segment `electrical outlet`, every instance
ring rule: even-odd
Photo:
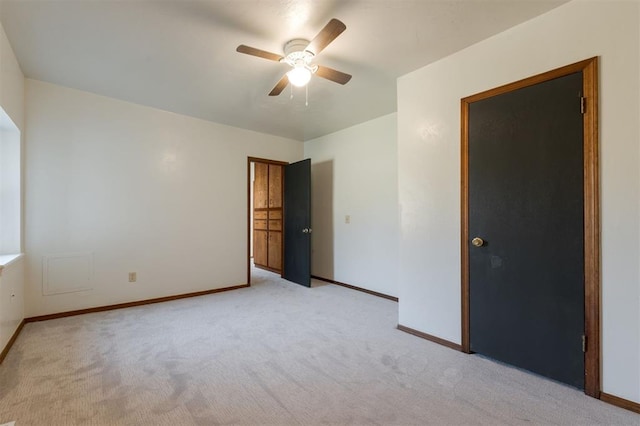
[[[350,215],[346,215],[345,218],[345,222],[346,224],[350,224],[351,220],[351,219]]]
[[[129,282],[136,282],[137,280],[137,273],[135,272],[129,272]]]

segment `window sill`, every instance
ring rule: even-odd
[[[7,266],[8,266],[24,256],[24,253],[19,253],[15,254],[8,254],[0,255],[0,277],[2,274],[2,270]]]

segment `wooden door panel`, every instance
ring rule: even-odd
[[[281,270],[282,260],[282,232],[273,232],[269,231],[268,252],[268,267],[275,270]]]
[[[280,272],[282,268],[282,200],[283,166],[279,164],[273,164],[266,162],[254,162],[254,199],[253,222],[255,240],[254,245],[254,263],[259,266],[275,272]]]
[[[265,230],[254,230],[254,239],[253,243],[254,255],[254,264],[262,266],[267,266],[268,264],[267,252],[268,244],[268,232]]]
[[[254,229],[259,230],[264,230],[264,231],[268,230],[267,224],[267,220],[260,220],[256,219],[258,220],[254,220]]]
[[[281,231],[282,229],[282,224],[281,220],[269,220],[268,222],[269,230],[272,231]]]
[[[282,208],[282,165],[269,164],[268,167],[269,181],[268,186],[269,208]]]
[[[268,164],[262,163],[255,163],[254,192],[254,209],[263,208],[268,208],[268,180],[269,170]]]

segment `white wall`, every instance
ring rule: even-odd
[[[247,156],[295,162],[302,158],[303,146],[301,142],[244,130],[162,111],[34,80],[27,80],[26,92],[27,114],[26,158],[25,241],[27,256],[27,283],[26,296],[27,316],[31,316],[246,284],[247,228]],[[43,256],[78,254],[93,256],[92,290],[43,296]],[[55,281],[60,287],[73,286],[85,272],[84,258],[76,256],[55,266],[48,283]],[[127,272],[137,272],[138,282],[129,284]]]
[[[13,51],[2,26],[0,24],[0,104],[16,126],[22,131],[24,131],[24,77]]]
[[[24,77],[2,26],[0,24],[0,106],[19,130],[24,131]],[[23,275],[24,263],[23,259],[19,259],[4,268],[0,277],[0,351],[4,348],[10,338],[13,334],[24,317],[24,305],[23,292],[24,282]],[[15,137],[15,132],[12,131],[10,137]]]
[[[304,155],[312,160],[312,274],[397,297],[397,239],[398,227],[397,198],[397,115],[393,113],[304,143]],[[350,224],[345,223],[346,215],[350,215]]]
[[[5,348],[8,342],[17,329],[24,317],[24,299],[23,295],[24,277],[24,256],[13,260],[4,267],[0,272],[0,352]],[[0,256],[2,258],[8,256]]]
[[[0,255],[21,253],[21,237],[22,233],[21,220],[21,182],[22,178],[21,161],[21,134],[19,130],[0,106]]]
[[[400,323],[459,344],[460,336],[460,98],[594,56],[600,56],[601,126],[602,262],[603,391],[640,403],[640,275],[638,271],[640,204],[640,123],[640,34],[640,5],[637,1],[615,2],[591,2],[575,1],[403,77],[398,80],[398,90],[400,237]]]

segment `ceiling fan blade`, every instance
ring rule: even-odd
[[[333,18],[329,22],[320,32],[309,44],[305,50],[311,51],[314,55],[318,55],[322,50],[336,38],[346,29],[346,25],[337,19]]]
[[[259,57],[269,60],[278,62],[284,58],[280,55],[259,49],[244,45],[239,45],[236,50],[237,52]]]
[[[288,76],[285,74],[276,85],[269,94],[269,96],[278,96],[284,89],[288,84],[289,83]]]
[[[315,74],[318,76],[329,80],[343,85],[350,81],[352,77],[351,75],[327,67],[319,66],[318,67]]]

